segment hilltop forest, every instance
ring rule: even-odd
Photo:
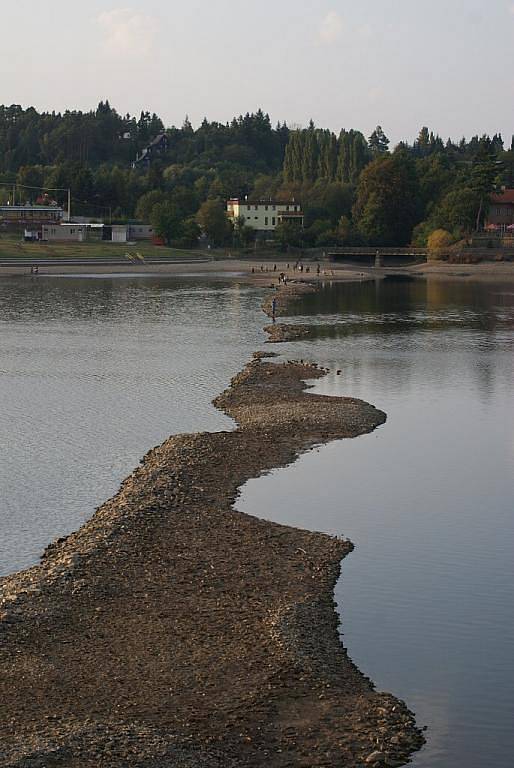
[[[424,126],[412,144],[403,142],[393,148],[379,125],[368,138],[356,129],[343,129],[338,135],[313,124],[302,129],[280,124],[273,126],[268,115],[260,111],[235,118],[228,124],[205,120],[195,129],[187,118],[181,127],[165,128],[159,116],[143,111],[138,118],[120,115],[106,101],[90,112],[41,113],[18,106],[0,106],[0,205],[11,199],[13,183],[17,185],[18,202],[34,201],[46,192],[63,204],[66,188],[71,188],[74,214],[114,220],[133,219],[152,222],[160,234],[170,243],[193,245],[202,229],[214,244],[250,244],[255,233],[240,220],[233,229],[225,215],[225,201],[231,197],[291,199],[301,202],[305,213],[305,229],[283,224],[275,235],[282,244],[316,246],[371,244],[383,245],[425,244],[433,232],[444,230],[449,243],[460,239],[482,225],[491,192],[503,186],[514,187],[514,142],[506,148],[500,135],[445,141]],[[165,131],[169,148],[145,167],[132,164],[150,142]]]

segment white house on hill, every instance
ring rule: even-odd
[[[281,202],[270,200],[254,200],[234,198],[227,202],[227,215],[233,222],[239,219],[244,219],[245,225],[263,233],[273,233],[277,226],[282,223],[291,222],[303,227],[304,216],[299,203],[293,200],[288,202]]]

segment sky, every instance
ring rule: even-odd
[[[158,113],[166,125],[181,125],[187,113],[195,127],[204,118],[225,122],[237,115],[263,108],[275,123],[282,120],[293,126],[306,126],[312,117],[316,125],[334,130],[356,128],[368,135],[379,123],[393,142],[414,139],[424,124],[444,138],[501,132],[509,145],[514,129],[514,0],[352,0],[267,0],[239,2],[224,0],[98,0],[78,1],[1,0],[0,103],[33,106],[39,110],[92,109],[105,98],[121,113],[139,114],[142,109]]]

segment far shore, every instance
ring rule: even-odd
[[[284,273],[288,279],[300,282],[337,281],[368,281],[396,275],[431,280],[454,280],[500,282],[514,282],[514,262],[483,262],[476,264],[449,264],[445,262],[432,262],[402,266],[394,266],[377,269],[369,266],[302,259],[303,271],[294,270],[295,257],[277,257],[277,260],[241,259],[228,258],[207,260],[201,260],[193,256],[190,261],[183,257],[175,262],[135,264],[127,260],[126,264],[118,262],[64,264],[56,260],[54,264],[39,265],[39,275],[32,275],[26,262],[19,266],[14,263],[0,265],[0,277],[26,276],[32,278],[47,276],[85,276],[89,275],[124,276],[136,275],[183,276],[207,275],[212,279],[219,279],[249,283],[266,287],[277,286],[280,273]]]

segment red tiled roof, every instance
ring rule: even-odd
[[[502,204],[500,203],[509,204],[514,204],[514,189],[506,189],[503,193],[495,194],[491,195],[491,202],[494,204]]]

